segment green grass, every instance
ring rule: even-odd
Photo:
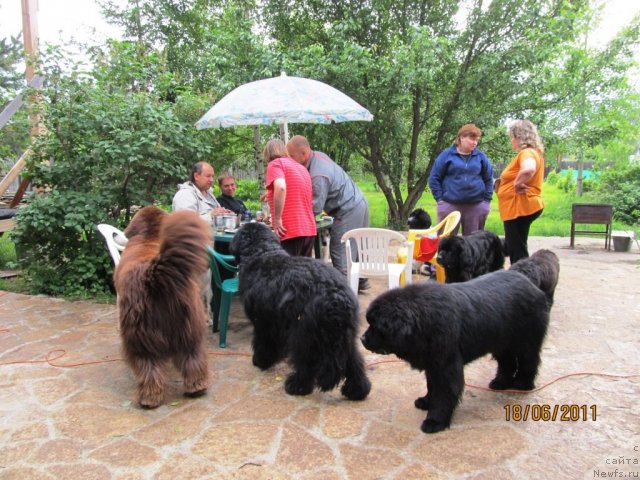
[[[33,293],[30,287],[24,278],[20,276],[0,280],[0,290],[5,291],[17,293],[29,294]]]
[[[545,184],[543,188],[543,198],[546,206],[542,216],[532,224],[530,236],[557,236],[566,237],[570,236],[571,213],[572,203],[599,203],[599,199],[592,194],[588,193],[581,197],[577,197],[574,193],[567,193],[553,185]],[[373,227],[388,228],[388,207],[385,197],[374,181],[365,179],[357,182],[368,200],[370,213],[370,225]],[[8,235],[2,235],[0,239],[0,270],[10,270],[18,268],[14,243],[9,240]],[[499,235],[504,235],[503,225],[499,217],[497,200],[494,195],[491,205],[491,212],[488,218],[485,228]],[[29,286],[23,278],[19,276],[9,279],[0,279],[0,290],[24,293],[30,293]],[[436,221],[436,203],[429,191],[425,191],[416,206],[425,209]],[[640,233],[640,226],[631,227],[615,221],[612,229],[619,230],[635,231],[636,239]],[[106,296],[97,300],[106,303],[113,303],[113,297]],[[584,225],[580,229],[587,229],[591,227],[595,230],[601,229],[601,225]]]
[[[544,183],[543,192],[543,199],[545,203],[544,213],[531,225],[530,236],[555,236],[568,237],[570,233],[572,203],[600,203],[599,199],[589,192],[578,198],[574,193],[567,193],[555,186]],[[369,203],[370,217],[370,226],[375,227],[386,228],[388,224],[387,219],[388,206],[383,194],[372,181],[359,181],[358,185],[362,190]],[[495,195],[491,205],[491,211],[486,223],[485,228],[499,235],[504,235],[503,224],[499,216],[497,199]],[[436,203],[429,191],[425,191],[416,206],[424,209],[431,215],[434,222],[437,220]],[[620,230],[635,231],[637,238],[640,231],[640,227],[634,227],[614,221],[613,230]],[[603,226],[595,225],[584,225],[581,229],[601,230]]]
[[[15,248],[15,244],[9,240],[9,235],[6,233],[0,236],[0,270],[15,270],[18,268]],[[0,290],[26,294],[31,293],[30,289],[24,278],[19,276],[1,279],[0,280]]]
[[[0,237],[0,270],[8,270],[16,268],[16,256],[15,247],[14,243],[9,240],[7,232]]]

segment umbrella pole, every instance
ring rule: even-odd
[[[280,135],[283,140],[285,144],[287,143],[289,138],[288,128],[288,124],[289,123],[285,122],[282,124],[280,124]]]
[[[261,138],[259,126],[255,125],[253,128],[254,132],[254,158],[256,162],[258,182],[260,191],[260,196],[265,193],[265,169],[264,160],[261,151]]]

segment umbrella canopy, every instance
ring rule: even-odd
[[[229,127],[243,125],[256,125],[283,124],[287,133],[286,123],[325,123],[352,121],[371,121],[374,117],[369,111],[340,91],[324,83],[315,80],[288,76],[283,72],[279,77],[251,82],[238,87],[226,95],[205,114],[196,124],[197,130],[212,127]]]

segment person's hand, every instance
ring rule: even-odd
[[[285,235],[287,231],[284,227],[282,221],[282,219],[277,219],[273,218],[273,224],[272,226],[273,230],[279,238],[281,238]]]
[[[528,192],[529,188],[529,186],[524,183],[522,184],[515,183],[514,185],[515,191],[518,194],[525,194]]]
[[[211,213],[211,216],[229,214],[233,214],[233,212],[232,211],[222,207],[216,207],[218,208],[214,208]]]

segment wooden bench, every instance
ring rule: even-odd
[[[574,203],[572,207],[571,232],[570,247],[574,248],[575,235],[601,236],[605,236],[605,249],[610,251],[611,247],[612,219],[613,215],[613,206],[609,204],[586,204]],[[576,224],[592,224],[605,225],[605,230],[576,230]]]

